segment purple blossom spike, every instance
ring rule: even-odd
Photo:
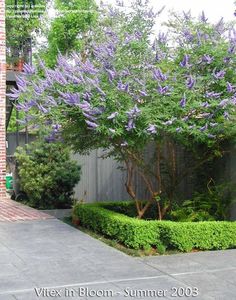
[[[219,104],[217,105],[222,108],[226,107],[229,103],[229,99],[224,99],[222,100],[221,100]]]
[[[209,103],[207,102],[203,102],[202,104],[201,102],[201,107],[208,108],[209,107]]]
[[[206,19],[205,13],[203,10],[201,15],[200,18],[200,19],[203,23],[207,23],[208,19],[207,17]]]
[[[130,119],[128,122],[128,123],[125,127],[127,131],[130,131],[136,128],[135,124],[133,119]]]
[[[138,91],[140,92],[140,95],[144,97],[148,96],[147,92],[143,90]]]
[[[211,92],[206,92],[205,96],[207,97],[205,98],[213,98],[218,99],[221,95],[223,93],[217,93],[213,91]]]
[[[234,95],[231,99],[231,101],[230,99],[231,104],[236,105],[236,95]]]
[[[160,70],[160,68],[156,69],[154,69],[153,72],[153,76],[155,80],[161,81],[163,82],[167,80],[167,76],[161,72],[163,71]]]
[[[203,132],[207,130],[208,128],[208,124],[207,123],[199,129],[201,130],[199,131]]]
[[[225,64],[229,64],[231,61],[231,57],[227,56],[226,58],[225,56],[223,60]]]
[[[84,111],[89,111],[91,107],[90,103],[84,100],[82,103],[78,104],[79,107]]]
[[[26,103],[19,103],[15,105],[16,109],[20,111],[28,112],[30,108]]]
[[[156,125],[150,124],[149,125],[147,129],[147,132],[150,134],[156,134],[157,133],[157,129]]]
[[[194,38],[194,35],[188,30],[190,29],[185,28],[182,33],[183,33],[183,37],[185,38],[187,42],[192,42]]]
[[[74,106],[74,105],[76,106],[80,104],[80,94],[76,93],[75,94],[71,93],[63,93],[59,91],[59,93],[62,97],[64,102],[69,105]]]
[[[135,118],[139,116],[141,112],[141,111],[137,106],[136,104],[133,108],[126,112],[129,118]]]
[[[198,45],[201,45],[202,43],[202,35],[201,30],[200,32],[197,28],[197,33]]]
[[[223,114],[224,118],[227,120],[229,120],[229,114],[226,110]]]
[[[147,17],[151,19],[156,18],[158,14],[153,11],[153,8],[151,8],[147,13]]]
[[[54,133],[58,132],[61,128],[61,125],[59,124],[53,124],[52,127]]]
[[[170,89],[169,86],[164,86],[163,88],[160,84],[157,90],[161,95],[167,95],[171,93],[168,93]]]
[[[190,10],[186,12],[184,10],[183,12],[183,16],[185,20],[185,21],[189,21],[191,18],[191,10]]]
[[[184,68],[185,67],[190,67],[189,61],[190,57],[188,54],[185,54],[182,61],[180,62],[180,66]]]
[[[124,84],[120,81],[119,81],[117,86],[118,90],[127,92],[128,94],[129,90],[129,83]]]
[[[83,111],[83,115],[90,121],[95,121],[93,122],[97,121],[97,118],[91,115],[90,114]]]
[[[111,83],[113,81],[116,75],[116,72],[112,70],[106,69],[108,70],[106,70],[108,74],[109,80]]]
[[[214,69],[213,74],[214,78],[216,79],[220,79],[224,78],[224,77],[226,73],[224,70],[217,71],[215,70]]]
[[[121,73],[121,76],[125,76],[123,77],[131,75],[130,71],[127,69],[125,71],[124,69]]]
[[[234,54],[236,47],[234,44],[230,46],[228,50],[229,55],[230,54]]]
[[[180,107],[184,108],[186,105],[186,99],[185,94],[182,99],[181,99],[179,104],[180,106]]]
[[[163,125],[172,125],[173,123],[176,119],[177,118],[174,118],[165,122],[163,122]]]
[[[44,91],[44,87],[38,85],[34,83],[32,83],[34,90],[35,95],[41,97]]]
[[[223,17],[222,17],[215,26],[215,30],[220,34],[222,34],[224,32],[225,28],[224,24]]]
[[[205,54],[204,56],[203,54],[202,61],[203,62],[205,62],[207,64],[211,64],[214,59],[213,57],[207,54]]]
[[[27,85],[28,81],[26,81],[24,77],[22,77],[16,76],[16,81],[18,88],[21,92],[25,92],[26,90]]]
[[[87,101],[90,101],[92,96],[93,95],[89,92],[86,92],[82,94],[83,99]]]
[[[230,83],[228,81],[227,83],[227,92],[229,93],[233,93],[235,90],[234,86]]]
[[[13,100],[18,99],[20,95],[20,91],[15,88],[12,88],[11,91],[11,93],[5,95],[7,96],[11,99]]]
[[[47,103],[51,106],[57,106],[57,102],[55,100],[52,96],[48,96],[46,99],[46,103]]]
[[[124,91],[128,93],[129,91],[129,83],[126,83],[124,86]]]
[[[89,120],[85,120],[86,124],[87,124],[89,129],[96,129],[98,126],[98,124],[90,121]]]
[[[40,111],[44,114],[50,113],[49,112],[49,110],[45,108],[45,107],[40,104],[37,104],[39,111]]]
[[[195,85],[196,82],[191,75],[187,77],[186,84],[187,88],[191,90]]]
[[[23,68],[23,72],[27,75],[31,76],[35,74],[36,72],[36,71],[35,67],[30,65],[31,64],[24,63]]]
[[[111,120],[115,118],[116,118],[116,116],[120,113],[117,112],[115,112],[113,113],[106,118],[110,120]]]
[[[159,32],[158,37],[158,39],[157,39],[159,43],[165,45],[167,42],[167,36],[168,38],[167,33],[161,32]]]
[[[143,35],[142,32],[138,31],[135,31],[134,36],[135,34],[135,36],[139,41],[141,39]]]
[[[96,87],[97,91],[102,95],[100,96],[106,97],[106,95],[104,91],[99,87],[98,86]]]
[[[180,128],[179,126],[177,129],[176,127],[176,132],[181,132],[182,130],[181,126]]]

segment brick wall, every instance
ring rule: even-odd
[[[6,117],[5,108],[5,104],[6,82],[6,58],[5,51],[6,53],[5,40],[5,0],[0,0],[0,198],[5,196],[6,195],[5,184],[6,162],[6,155],[5,132],[5,115]]]

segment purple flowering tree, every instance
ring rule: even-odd
[[[111,7],[100,16],[100,23],[91,36],[90,42],[81,53],[74,53],[68,57],[59,55],[55,69],[48,69],[41,60],[36,68],[25,65],[24,75],[18,78],[18,90],[12,90],[11,99],[18,99],[17,108],[25,112],[29,121],[49,127],[50,131],[47,139],[52,141],[61,137],[77,151],[84,153],[99,147],[110,149],[110,154],[123,163],[127,172],[126,189],[136,204],[138,217],[141,218],[152,203],[157,202],[159,220],[163,219],[167,210],[171,208],[171,191],[179,182],[176,177],[176,158],[174,140],[193,150],[199,143],[207,152],[201,155],[200,165],[218,152],[221,142],[234,134],[234,125],[236,97],[236,31],[221,20],[216,24],[209,24],[204,12],[197,21],[187,13],[177,17],[172,16],[167,26],[168,31],[159,33],[153,41],[152,30],[155,14],[138,0],[133,11],[125,13]],[[168,164],[170,171],[172,186],[167,185],[162,174],[161,165],[164,159],[162,146],[168,144]],[[148,201],[144,204],[137,196],[134,178],[137,173],[149,193]],[[145,157],[145,149],[152,144],[152,157]],[[168,201],[164,203],[161,197],[167,194]],[[181,177],[188,175],[187,171]]]

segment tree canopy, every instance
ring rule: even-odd
[[[128,173],[126,187],[131,197],[137,200],[132,184],[133,173],[135,169],[143,179],[150,193],[150,201],[156,200],[159,204],[160,196],[165,188],[161,179],[160,168],[160,146],[166,138],[170,138],[192,148],[200,144],[214,154],[218,154],[220,142],[235,135],[236,71],[235,53],[236,49],[236,32],[233,26],[225,24],[222,19],[216,24],[209,23],[204,13],[197,19],[192,18],[190,13],[172,15],[167,25],[167,30],[158,34],[153,41],[152,31],[155,13],[139,0],[134,5],[134,9],[126,13],[110,7],[101,14],[99,24],[90,35],[90,42],[80,51],[67,56],[59,55],[54,69],[47,68],[42,61],[37,68],[25,65],[25,75],[18,79],[19,90],[14,90],[10,97],[19,99],[18,109],[23,110],[27,115],[27,121],[31,120],[38,124],[45,124],[52,129],[48,139],[53,140],[61,136],[78,151],[82,153],[98,147],[111,149],[114,156],[125,163]],[[155,171],[145,162],[144,149],[151,143],[156,144],[155,161]],[[138,207],[140,217],[145,208]],[[160,219],[162,213],[160,208]]]

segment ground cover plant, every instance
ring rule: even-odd
[[[233,24],[225,24],[222,19],[214,25],[210,23],[203,12],[198,19],[194,19],[190,13],[173,14],[166,25],[168,31],[160,32],[153,41],[152,31],[156,16],[152,9],[147,8],[146,1],[135,1],[131,10],[126,13],[111,7],[100,14],[98,24],[90,33],[88,41],[80,51],[67,56],[59,55],[57,63],[53,69],[47,68],[42,59],[36,68],[25,64],[24,75],[17,79],[18,90],[13,90],[10,96],[18,101],[17,108],[26,113],[25,121],[48,127],[50,132],[46,139],[51,142],[61,138],[77,152],[88,153],[93,149],[100,147],[110,150],[109,154],[121,163],[127,173],[126,190],[135,203],[137,217],[141,219],[154,202],[157,206],[159,220],[165,219],[172,207],[176,188],[184,177],[189,175],[189,170],[185,169],[182,174],[177,173],[176,156],[176,142],[192,152],[195,158],[190,168],[193,172],[204,164],[223,154],[222,144],[226,140],[235,138],[236,68],[235,52],[236,48],[236,33]],[[138,175],[149,194],[144,205],[137,193],[134,178]],[[151,151],[147,156],[146,149],[151,145]],[[164,146],[166,150],[167,157],[162,156]],[[165,166],[165,177],[163,173],[163,162]]]

